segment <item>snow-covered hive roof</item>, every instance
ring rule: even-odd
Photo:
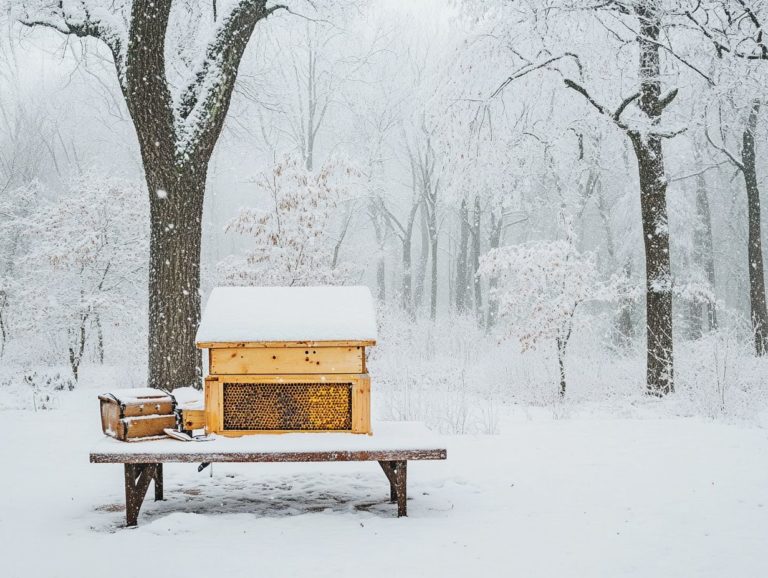
[[[247,343],[347,341],[373,345],[377,337],[376,319],[373,299],[369,289],[361,286],[327,286],[323,287],[220,287],[213,289],[205,308],[196,338],[198,347],[206,347],[214,343]]]

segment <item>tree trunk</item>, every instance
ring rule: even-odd
[[[629,130],[628,134],[632,142],[638,165],[646,272],[647,390],[649,394],[660,396],[674,392],[672,286],[666,194],[667,185],[661,136],[652,131],[644,132]],[[640,29],[638,40],[640,50],[639,67],[641,87],[638,105],[646,117],[651,129],[656,127],[664,109],[674,97],[674,92],[662,99],[660,82],[659,41],[661,26],[660,6],[653,0],[646,0],[635,5],[635,11],[639,19]]]
[[[376,205],[373,205],[372,218],[374,227],[378,252],[377,253],[377,266],[376,270],[377,286],[377,300],[383,304],[386,300],[386,262],[385,257],[386,227],[380,220],[381,216]]]
[[[430,317],[433,322],[436,318],[437,296],[438,251],[438,235],[436,207],[437,194],[436,185],[430,185],[425,196],[425,205],[427,220],[429,246],[431,255]]]
[[[430,224],[431,238],[431,254],[432,258],[431,263],[431,282],[430,317],[432,321],[436,320],[437,296],[438,258],[438,241],[437,228],[434,214],[432,215]]]
[[[428,222],[425,205],[422,203],[420,212],[422,225],[420,229],[421,235],[420,253],[416,277],[416,285],[414,295],[414,306],[417,311],[421,309],[425,292],[426,276],[427,265],[429,261],[430,248]]]
[[[99,364],[102,365],[104,364],[104,337],[103,328],[100,317],[99,313],[94,313],[94,323],[96,330],[97,335],[96,354],[96,359]]]
[[[412,263],[411,250],[412,230],[409,230],[402,240],[402,266],[403,270],[402,279],[402,308],[413,318],[414,312],[412,294]]]
[[[750,111],[746,128],[743,134],[742,159],[743,171],[746,187],[748,206],[748,263],[750,291],[750,308],[756,355],[760,356],[765,355],[768,348],[768,312],[766,308],[765,283],[762,251],[760,195],[755,164],[756,155],[755,148],[755,137],[760,107],[760,102],[755,100]]]
[[[646,264],[646,317],[647,339],[647,390],[654,395],[665,395],[674,391],[673,378],[672,288],[666,196],[666,183],[661,138],[645,135],[632,137],[637,157],[641,192],[641,207]]]
[[[205,185],[205,172],[182,175],[171,180],[152,178],[153,172],[147,171],[147,181],[150,193],[151,223],[149,285],[149,382],[151,387],[170,389],[186,386],[199,386],[202,371],[201,356],[193,341],[200,318],[200,255],[203,201]]]
[[[0,289],[0,359],[3,356],[5,349],[8,337],[5,318],[5,313],[8,301],[7,293]]]
[[[693,263],[696,268],[704,273],[710,288],[714,293],[715,287],[715,276],[711,213],[704,173],[700,172],[696,177],[696,221],[694,231]],[[696,301],[691,304],[690,316],[691,320],[690,338],[695,339],[700,338],[704,332],[716,330],[717,322],[716,304],[712,302],[705,302]],[[696,147],[697,168],[701,169],[701,161],[699,152]]]
[[[619,347],[626,350],[630,348],[635,338],[635,326],[633,322],[633,312],[635,308],[632,299],[624,297],[619,304],[620,310],[616,320],[617,336],[617,343]],[[631,278],[632,263],[628,260],[624,266],[624,273],[627,279]]]
[[[70,331],[70,336],[74,335],[74,343],[70,342],[68,349],[70,365],[75,381],[79,381],[79,368],[84,354],[86,339],[86,325],[90,314],[87,312],[81,314],[79,327],[74,331]]]
[[[560,385],[559,383],[559,395],[564,398],[566,391],[565,356],[567,341],[563,340],[558,337],[556,340]]]
[[[456,289],[455,296],[455,308],[458,313],[464,312],[466,308],[466,298],[468,286],[467,263],[467,258],[469,239],[469,215],[466,200],[462,199],[461,205],[459,213],[460,227],[460,233],[455,280]]]
[[[472,228],[471,269],[473,289],[475,314],[478,323],[482,323],[482,291],[481,280],[477,274],[479,266],[481,247],[481,209],[479,196],[475,196]]]
[[[488,307],[486,325],[486,330],[490,330],[494,325],[498,316],[498,300],[495,296],[495,290],[498,285],[498,276],[494,275],[489,279],[488,296]],[[491,211],[491,229],[489,241],[489,248],[494,249],[499,248],[501,241],[501,236],[503,229],[503,211],[499,208],[498,215],[496,211]]]

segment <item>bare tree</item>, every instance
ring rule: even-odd
[[[203,203],[208,165],[224,123],[242,56],[257,23],[283,6],[267,6],[266,0],[238,0],[232,4],[229,14],[218,14],[204,51],[175,100],[167,73],[175,64],[166,60],[166,39],[181,32],[168,26],[175,2],[171,0],[141,0],[100,4],[99,0],[84,0],[74,8],[57,1],[16,0],[19,20],[23,25],[48,27],[66,35],[101,40],[111,52],[120,86],[137,134],[149,194],[150,216],[148,379],[151,386],[169,388],[198,383],[201,372],[200,355],[193,342],[200,315],[200,253]]]
[[[664,139],[676,136],[680,131],[664,131],[659,126],[662,114],[677,95],[677,88],[662,94],[660,57],[664,12],[655,0],[638,0],[630,8],[621,3],[611,1],[606,5],[616,5],[622,13],[635,15],[639,26],[636,38],[639,50],[638,72],[640,89],[622,101],[614,112],[597,102],[583,86],[570,79],[565,80],[565,85],[580,94],[600,113],[608,118],[627,135],[633,146],[637,162],[640,185],[640,195],[646,265],[647,389],[651,395],[661,396],[674,391],[674,377],[672,287],[666,195],[667,184],[662,143]],[[643,126],[639,128],[622,121],[623,112],[635,102],[642,115]]]
[[[709,286],[714,292],[715,286],[715,269],[711,211],[708,190],[699,143],[694,143],[694,150],[697,172],[695,176],[696,212],[696,221],[694,226],[693,243],[693,264],[699,271],[703,272]],[[691,337],[695,339],[699,337],[706,331],[717,330],[717,309],[715,301],[709,300],[705,301],[697,300],[691,303]]]
[[[462,199],[459,212],[459,220],[460,232],[459,245],[457,253],[456,276],[455,307],[457,312],[461,313],[465,311],[467,306],[467,297],[469,285],[468,259],[468,255],[470,228],[469,215],[466,199]]]
[[[716,143],[708,132],[706,133],[710,144],[725,155],[743,176],[747,195],[747,213],[748,229],[747,248],[750,302],[750,316],[754,338],[755,353],[759,356],[765,355],[768,350],[768,312],[766,305],[765,283],[762,247],[760,192],[757,177],[755,136],[757,129],[761,103],[759,99],[752,99],[745,125],[742,133],[740,154],[731,153],[725,145],[721,122],[721,143]]]

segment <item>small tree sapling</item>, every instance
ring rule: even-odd
[[[338,241],[331,232],[336,210],[346,197],[349,185],[357,175],[355,169],[340,160],[330,160],[314,171],[307,170],[304,161],[299,156],[286,156],[271,169],[261,174],[257,182],[258,198],[268,198],[268,205],[264,208],[243,208],[225,229],[252,238],[253,243],[244,256],[228,258],[219,263],[219,270],[229,283],[239,285],[299,286],[317,284],[345,284],[352,271],[352,267],[335,259],[334,254]]]
[[[559,240],[555,241],[541,241],[493,249],[482,257],[478,273],[481,277],[497,279],[496,287],[491,289],[498,304],[499,315],[505,336],[513,336],[519,339],[523,351],[535,348],[540,342],[552,340],[556,347],[559,370],[559,395],[565,395],[566,386],[565,358],[574,325],[574,319],[578,309],[586,301],[603,298],[610,292],[606,286],[599,285],[594,256],[588,253],[579,253],[570,241]]]

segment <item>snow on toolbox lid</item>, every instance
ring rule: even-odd
[[[321,287],[218,287],[213,290],[207,302],[196,337],[198,347],[205,348],[218,343],[331,342],[341,341],[364,345],[374,345],[377,337],[375,308],[370,289],[362,286],[325,286]]]

